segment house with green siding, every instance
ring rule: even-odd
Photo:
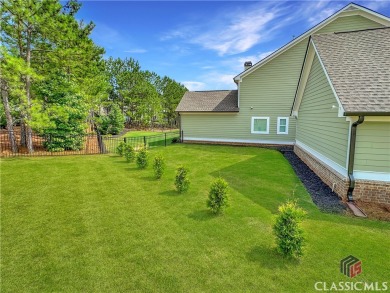
[[[221,91],[187,92],[183,97],[177,108],[181,121],[181,127],[184,142],[273,145],[292,145],[297,155],[326,183],[342,197],[351,200],[358,198],[367,201],[390,203],[390,27],[390,18],[355,4],[350,4],[259,62],[253,65],[249,62],[245,62],[245,70],[234,78],[238,90]]]

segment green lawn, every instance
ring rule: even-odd
[[[273,150],[245,147],[186,145],[175,144],[165,148],[152,148],[151,155],[161,152],[167,160],[167,172],[159,183],[154,179],[152,169],[138,170],[134,164],[125,163],[123,158],[108,155],[3,159],[1,166],[1,292],[128,292],[138,290],[144,292],[314,292],[314,282],[323,281],[330,282],[351,281],[339,272],[339,260],[351,254],[362,260],[363,273],[352,281],[381,282],[389,280],[390,223],[321,213],[316,207],[281,154]],[[285,259],[276,253],[271,225],[279,204],[292,197],[298,198],[300,205],[308,211],[308,218],[304,223],[308,241],[304,257],[299,261]],[[206,200],[210,182],[219,175],[230,183],[230,205],[224,216],[214,217],[206,209]],[[176,167],[182,163],[190,169],[191,186],[188,193],[179,195],[175,192],[173,182]]]
[[[151,136],[164,134],[164,132],[162,131],[138,131],[132,130],[128,132],[123,136],[128,137],[136,137]],[[172,131],[176,131],[178,132],[180,130],[172,130]],[[171,132],[170,131],[166,131],[169,132]]]

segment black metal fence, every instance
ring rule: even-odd
[[[67,135],[63,136],[55,135],[42,135],[32,134],[32,144],[33,152],[29,151],[25,143],[22,143],[22,137],[20,132],[12,132],[16,142],[17,149],[13,152],[10,137],[10,133],[3,129],[0,133],[0,157],[25,156],[48,156],[71,155],[105,154],[110,153],[115,153],[117,146],[122,142],[130,144],[136,149],[143,148],[148,148],[162,146],[166,146],[172,143],[181,141],[181,136],[179,131],[162,132],[154,135],[134,137],[119,136],[103,136],[95,133],[80,135]]]

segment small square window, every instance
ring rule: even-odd
[[[277,134],[288,134],[288,128],[289,118],[287,117],[278,117],[277,128]]]
[[[269,134],[269,117],[252,117],[251,132],[251,133],[258,134]]]

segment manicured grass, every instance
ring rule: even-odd
[[[132,130],[128,132],[123,136],[128,137],[136,137],[151,136],[164,134],[164,132],[162,131],[140,131]],[[177,130],[171,130],[174,131],[179,131]],[[169,130],[168,132],[170,132]]]
[[[352,280],[339,272],[339,260],[351,254],[362,260],[363,272],[352,281],[380,282],[388,281],[389,271],[390,223],[320,213],[281,154],[272,150],[253,148],[173,144],[168,147],[151,149],[151,159],[157,151],[165,157],[168,167],[162,180],[156,181],[151,167],[139,171],[134,164],[127,164],[123,158],[107,155],[5,159],[1,164],[1,292],[128,292],[136,290],[150,292],[314,292],[314,282],[335,282]],[[287,199],[296,197],[301,206],[309,212],[304,225],[308,241],[304,256],[300,261],[285,259],[276,253],[272,228],[273,219],[279,205]],[[230,206],[223,216],[212,216],[205,208],[210,181],[221,175],[230,185]],[[182,164],[190,169],[191,187],[186,194],[178,195],[174,189],[175,168]]]

